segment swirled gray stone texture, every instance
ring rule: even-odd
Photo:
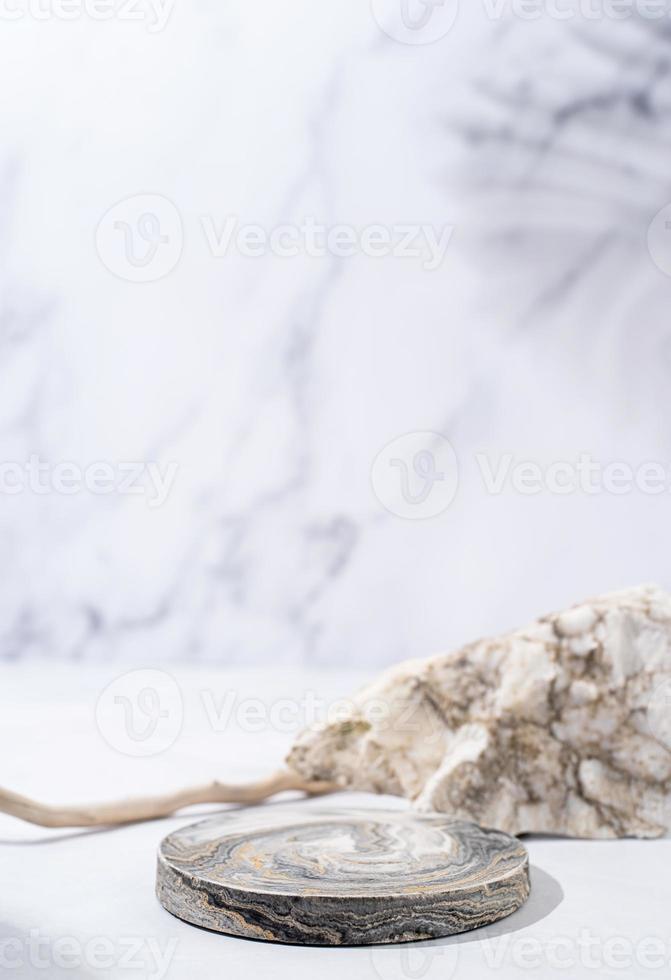
[[[262,940],[309,945],[357,945],[409,941],[450,935],[483,926],[514,912],[529,895],[528,863],[525,848],[508,834],[444,817],[381,810],[321,809],[293,807],[268,808],[237,814],[229,814],[176,831],[160,844],[156,894],[165,908],[180,919],[217,931]]]

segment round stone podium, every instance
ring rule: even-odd
[[[160,843],[156,895],[170,913],[192,924],[231,935],[274,942],[307,945],[361,945],[404,942],[443,937],[484,926],[512,913],[524,903],[529,893],[528,857],[524,846],[509,834],[439,815],[424,815],[400,811],[301,807],[293,805],[233,811],[173,832]]]

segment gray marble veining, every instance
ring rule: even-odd
[[[36,19],[2,20],[0,63],[10,99],[0,111],[0,462],[24,466],[34,453],[48,466],[147,463],[178,467],[165,500],[147,493],[1,493],[0,657],[9,660],[37,655],[100,660],[386,664],[510,628],[539,610],[638,581],[666,581],[669,525],[659,511],[669,496],[540,493],[531,500],[506,485],[499,494],[486,491],[474,455],[482,451],[493,468],[506,454],[544,466],[588,452],[600,460],[669,461],[670,280],[646,249],[646,226],[671,199],[668,165],[671,46],[667,19],[521,19],[504,3],[499,17],[486,17],[485,4],[463,2],[449,34],[414,48],[382,33],[367,2],[343,0],[324,9],[306,0],[281,5],[195,1],[173,5],[165,22]],[[456,227],[443,262],[433,271],[402,255],[251,256],[212,249],[229,217],[266,231],[307,220],[359,229],[421,222]],[[426,525],[389,514],[371,490],[370,467],[380,449],[404,433],[432,429],[451,439],[460,462],[460,491],[452,507]],[[183,255],[169,274],[144,284],[115,275],[96,252],[96,229],[111,207],[144,194],[160,195],[178,210],[183,230]],[[134,243],[136,262],[147,245],[140,234]],[[119,243],[131,219],[119,221]]]

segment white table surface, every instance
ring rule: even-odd
[[[671,840],[594,842],[536,838],[526,840],[532,866],[532,895],[523,909],[493,927],[450,939],[398,947],[334,949],[287,947],[231,938],[200,930],[176,920],[161,908],[154,896],[155,854],[162,835],[209,810],[202,808],[185,816],[108,831],[48,831],[0,815],[0,975],[19,978],[142,978],[148,980],[207,978],[316,980],[369,978],[385,980],[435,980],[529,977],[649,977],[670,975],[671,959]],[[41,664],[0,666],[0,785],[56,803],[85,802],[162,791],[215,778],[235,780],[257,778],[276,768],[303,719],[305,695],[333,700],[357,687],[365,675],[291,671],[225,671],[170,668],[184,699],[182,732],[168,749],[146,757],[129,756],[112,745],[114,733],[96,723],[96,705],[104,687],[128,669],[118,663],[107,668]],[[329,798],[330,805],[405,805],[402,801],[342,794]]]

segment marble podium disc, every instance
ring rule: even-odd
[[[331,809],[279,806],[230,813],[178,830],[164,839],[158,852],[157,897],[169,912],[190,923],[228,934],[270,941],[308,945],[355,945],[400,942],[447,936],[491,923],[517,910],[529,895],[528,857],[520,842],[508,834],[438,815],[427,816],[393,810]]]

